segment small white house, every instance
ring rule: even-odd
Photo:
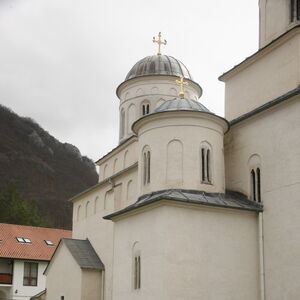
[[[71,231],[58,229],[44,228],[0,223],[0,299],[3,300],[13,299],[28,300],[33,296],[39,293],[45,289],[45,284],[46,278],[43,273],[61,238],[66,238],[71,237]]]

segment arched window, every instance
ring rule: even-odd
[[[205,142],[201,144],[200,150],[201,168],[201,181],[202,183],[211,184],[212,182],[212,158],[211,160],[212,153],[211,155],[212,152],[208,143]]]
[[[300,0],[291,0],[291,22],[297,21],[300,20]]]
[[[250,158],[248,162],[250,173],[250,199],[254,201],[261,202],[261,167],[260,169],[261,164],[261,160],[259,155],[255,154],[250,157]]]
[[[125,111],[122,107],[120,115],[120,138],[123,138],[125,134]]]
[[[256,170],[254,169],[251,170],[251,198],[254,202],[255,201],[261,202],[261,179],[260,168],[256,168]]]
[[[148,115],[150,112],[150,103],[148,101],[144,101],[142,104],[141,108],[142,110],[142,116]]]
[[[150,183],[150,179],[151,169],[150,171],[151,165],[151,157],[150,148],[149,150],[147,146],[143,152],[143,184],[145,185]]]

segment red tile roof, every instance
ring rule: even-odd
[[[72,232],[68,230],[57,229],[28,226],[8,224],[0,223],[0,258],[10,258],[23,259],[42,260],[49,261],[53,253],[61,238],[72,238]],[[24,243],[20,243],[17,241],[16,237],[21,237],[30,239],[31,243],[29,244]],[[54,246],[50,246],[45,243],[45,240],[48,240],[54,243]]]

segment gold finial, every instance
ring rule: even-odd
[[[160,49],[161,51],[161,46],[162,44],[165,45],[167,44],[167,41],[166,40],[162,41],[161,38],[161,32],[159,32],[158,36],[158,40],[155,39],[155,37],[153,37],[153,43],[158,43],[158,51],[157,55],[161,55]]]
[[[184,77],[182,76],[180,76],[180,80],[176,80],[175,82],[179,85],[180,85],[180,89],[179,96],[180,98],[184,99],[184,86],[187,86],[188,84],[189,83],[184,81]]]

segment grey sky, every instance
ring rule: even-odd
[[[0,103],[10,108],[20,115],[33,118],[46,130],[62,142],[69,142],[78,147],[83,155],[87,155],[94,160],[98,159],[118,144],[118,99],[114,92],[135,62],[144,57],[156,53],[156,46],[152,42],[152,37],[161,31],[164,39],[168,41],[162,52],[176,57],[186,65],[193,77],[203,87],[203,95],[199,100],[215,113],[223,115],[224,89],[223,83],[217,81],[218,76],[257,50],[258,38],[258,0],[218,0],[214,1],[192,0],[181,1],[175,0],[147,1],[141,0],[111,1],[95,0],[0,0]]]

